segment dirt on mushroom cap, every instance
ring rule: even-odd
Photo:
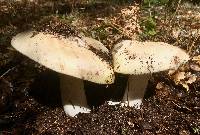
[[[174,46],[172,46],[166,43],[160,42],[142,42],[127,40],[126,40],[114,46],[112,53],[113,57],[114,69],[117,72],[127,74],[143,74],[157,72],[165,70],[170,69],[178,68],[181,64],[187,62],[189,59],[189,55],[179,48]]]
[[[47,34],[40,32],[36,32],[32,31],[30,32],[24,32],[17,35],[13,38],[11,43],[18,51],[32,59],[37,62],[49,68],[58,72],[86,80],[98,83],[106,84],[107,83],[113,83],[114,79],[114,72],[111,66],[108,61],[103,60],[94,52],[89,50],[86,39],[82,39],[78,37],[73,37],[65,38],[60,36],[58,39],[55,35]],[[106,54],[110,52],[101,44],[98,49],[101,48],[105,50],[101,50]]]

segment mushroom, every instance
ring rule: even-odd
[[[114,71],[118,73],[126,74],[130,75],[128,79],[127,85],[126,88],[123,98],[123,103],[122,104],[128,105],[139,109],[141,105],[143,96],[144,96],[145,90],[147,86],[151,73],[163,71],[170,69],[176,69],[182,64],[188,61],[189,59],[189,55],[181,49],[177,47],[161,42],[143,42],[127,40],[125,40],[115,45],[112,51],[113,61],[114,67]]]
[[[23,32],[18,34],[12,39],[11,44],[13,47],[24,55],[46,67],[60,73],[60,86],[62,102],[64,107],[64,111],[70,116],[74,116],[80,112],[88,113],[90,110],[88,106],[84,89],[84,84],[83,80],[85,80],[100,84],[110,84],[114,82],[114,73],[113,68],[111,62],[111,57],[109,52],[107,48],[102,44],[98,41],[87,37],[65,37],[58,35],[53,35],[41,32],[31,31]]]

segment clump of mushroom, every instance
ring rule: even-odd
[[[177,47],[161,42],[143,42],[127,40],[125,40],[115,45],[112,51],[113,61],[114,67],[114,71],[118,73],[126,74],[130,75],[128,81],[124,96],[123,97],[123,101],[126,105],[133,106],[136,108],[140,108],[145,91],[146,87],[147,87],[148,81],[151,75],[151,73],[158,72],[170,69],[176,69],[182,64],[188,61],[189,59],[189,55],[181,49]]]
[[[110,84],[114,82],[115,77],[114,72],[130,75],[128,81],[124,96],[123,97],[123,101],[126,105],[133,106],[139,109],[142,101],[151,73],[172,69],[177,69],[182,64],[189,60],[189,55],[179,48],[162,42],[143,42],[127,40],[121,42],[115,45],[112,51],[113,64],[111,61],[111,57],[109,51],[104,45],[98,41],[90,38],[74,36],[66,37],[57,35],[53,35],[41,32],[30,31],[28,32],[24,32],[17,35],[12,39],[11,43],[14,48],[31,59],[59,73],[60,73],[60,87],[63,105],[66,113],[71,116],[74,116],[80,112],[91,112],[86,99],[84,88],[84,84],[83,80],[85,80],[101,84]],[[111,105],[116,103],[110,102]]]
[[[111,62],[111,57],[109,52],[107,48],[102,44],[96,40],[90,38],[84,37],[67,37],[53,35],[41,32],[31,31],[19,33],[12,39],[11,43],[14,48],[26,56],[35,61],[59,73],[60,73],[60,87],[63,105],[66,113],[71,116],[74,116],[80,112],[88,113],[91,109],[88,107],[84,89],[84,84],[83,80],[91,81],[92,82],[102,84],[110,84],[114,82],[114,73],[113,68]]]

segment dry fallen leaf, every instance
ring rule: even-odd
[[[195,74],[191,74],[185,77],[189,78],[187,79],[189,80],[185,81],[187,84],[191,84],[197,80],[197,76]]]
[[[195,74],[191,74],[191,72],[186,72],[188,73],[182,72],[177,72],[176,74],[172,76],[173,79],[176,85],[182,85],[182,87],[184,87],[188,92],[189,88],[188,84],[192,84],[193,83],[197,80],[197,76]]]
[[[194,60],[196,64],[197,63],[199,66],[200,64],[200,55],[196,56],[195,55],[192,59],[193,62]]]
[[[111,19],[112,24],[115,24],[121,28],[122,28],[121,30],[124,35],[132,39],[136,39],[137,37],[138,32],[140,32],[140,26],[138,20],[138,15],[140,7],[138,4],[133,5],[129,6],[128,6],[120,10],[122,11],[116,16]]]
[[[164,88],[164,84],[161,82],[159,82],[158,84],[157,82],[156,89],[160,90]]]
[[[177,72],[174,76],[173,74],[173,79],[176,85],[180,84],[180,82],[186,78],[185,73],[186,72]]]
[[[172,75],[177,71],[174,69],[172,69],[168,71],[168,75],[171,76]]]
[[[195,71],[200,72],[200,65],[195,64],[191,64],[190,67],[193,71]]]

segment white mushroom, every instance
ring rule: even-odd
[[[113,58],[114,70],[115,72],[125,74],[130,74],[125,92],[123,99],[124,103],[129,105],[130,106],[134,106],[139,109],[142,102],[142,99],[144,95],[151,73],[162,71],[170,69],[174,69],[178,68],[181,64],[187,62],[189,59],[189,55],[187,54],[181,49],[177,47],[161,42],[142,42],[127,40],[125,40],[115,45],[112,51]]]
[[[81,38],[77,37],[66,37],[58,36],[47,34],[40,32],[30,31],[18,34],[12,39],[11,43],[14,48],[31,59],[61,74],[60,75],[60,86],[62,98],[63,105],[65,111],[68,115],[73,116],[80,112],[89,112],[90,110],[87,104],[84,88],[83,80],[87,80],[95,83],[104,84],[110,84],[114,82],[114,73],[111,62],[108,49],[104,46],[100,42],[90,38],[84,37]]]

